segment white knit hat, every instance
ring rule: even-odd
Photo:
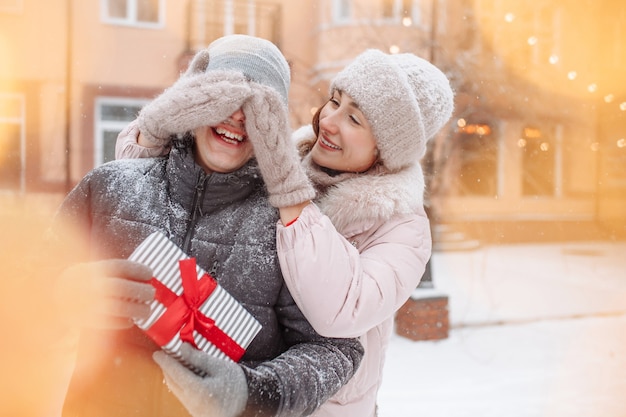
[[[382,164],[390,170],[397,170],[417,162],[424,156],[427,142],[446,124],[452,114],[454,103],[454,95],[447,77],[436,67],[424,59],[409,53],[390,55],[377,50],[370,49],[361,54],[337,75],[331,85],[331,91],[340,90],[350,96],[356,103],[370,124],[377,143]]]
[[[271,87],[280,94],[285,104],[287,104],[290,81],[290,68],[285,58],[276,45],[268,40],[248,35],[236,34],[222,37],[214,41],[205,49],[195,55],[184,75],[188,75],[217,70],[235,71],[240,72],[251,81]]]

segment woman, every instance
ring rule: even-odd
[[[423,209],[424,179],[419,161],[425,153],[427,143],[447,122],[453,111],[453,94],[446,76],[430,63],[412,54],[389,55],[377,50],[366,50],[337,75],[331,85],[331,98],[314,116],[313,125],[301,128],[292,134],[302,155],[302,164],[296,168],[277,157],[268,144],[253,143],[259,166],[270,193],[289,182],[289,170],[304,170],[317,190],[315,202],[303,201],[288,205],[273,204],[279,208],[281,220],[277,229],[277,244],[282,271],[294,299],[319,334],[330,337],[359,337],[366,351],[360,367],[348,384],[322,406],[315,415],[340,416],[374,416],[376,412],[376,395],[381,383],[385,352],[393,329],[393,315],[406,301],[419,282],[431,253],[431,239],[428,219]],[[125,142],[126,154],[138,155],[136,139],[121,136],[117,143]],[[285,166],[283,173],[273,172]]]

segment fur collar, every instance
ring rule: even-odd
[[[381,167],[361,174],[345,173],[334,176],[330,176],[311,160],[309,152],[315,140],[312,128],[308,126],[295,131],[292,137],[304,155],[303,165],[312,181],[318,190],[318,197],[316,201],[322,212],[328,216],[339,232],[346,236],[360,233],[378,222],[384,222],[399,214],[414,214],[423,208],[424,179],[421,167],[418,163],[398,171],[391,172]]]

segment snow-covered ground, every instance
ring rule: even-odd
[[[449,295],[451,328],[449,338],[440,341],[416,342],[394,335],[388,352],[383,385],[379,394],[379,417],[427,416],[432,417],[591,417],[626,417],[626,256],[626,242],[571,242],[545,244],[489,246],[468,252],[437,252],[433,254],[433,278],[437,291]]]

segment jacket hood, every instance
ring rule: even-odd
[[[384,222],[397,215],[415,213],[423,210],[425,183],[421,166],[418,162],[396,171],[390,171],[381,166],[376,167],[365,173],[343,173],[332,176],[327,173],[310,158],[310,151],[315,141],[315,136],[311,125],[295,130],[292,137],[303,157],[302,163],[309,177],[319,191],[316,202],[324,214],[328,216],[339,232],[346,235],[359,233],[377,222]]]

